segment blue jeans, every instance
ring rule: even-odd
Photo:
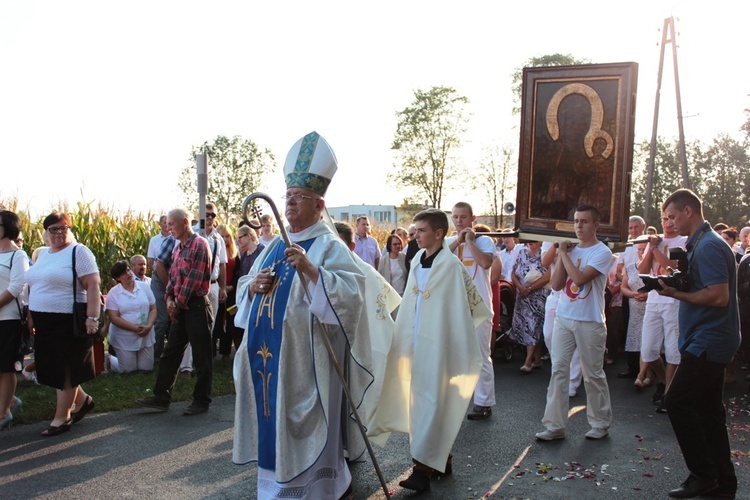
[[[153,392],[155,397],[165,401],[171,401],[171,394],[177,379],[177,375],[184,352],[189,342],[192,348],[196,377],[193,395],[193,403],[207,406],[211,403],[212,377],[212,342],[210,325],[213,321],[211,307],[207,296],[191,298],[187,303],[188,309],[179,311],[177,319],[171,323],[168,340],[161,357],[155,386]]]
[[[155,297],[155,302],[157,313],[157,317],[154,326],[155,335],[154,354],[154,358],[157,359],[162,355],[164,347],[164,343],[168,335],[170,326],[170,321],[167,310],[165,298],[165,284],[163,284],[156,273],[153,273],[151,284],[151,289]]]

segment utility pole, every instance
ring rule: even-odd
[[[653,176],[655,165],[655,158],[657,143],[657,134],[661,87],[666,43],[672,43],[672,51],[675,85],[679,139],[678,147],[681,165],[682,184],[683,188],[690,188],[685,145],[678,66],[676,36],[673,16],[665,19],[662,31],[662,36],[655,102],[654,115],[648,167],[645,198],[644,219],[648,222],[651,203]]]
[[[204,152],[196,155],[197,188],[199,199],[199,235],[206,237],[206,200],[208,180],[207,171],[207,155]]]

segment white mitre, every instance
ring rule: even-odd
[[[288,154],[284,166],[284,173],[287,188],[300,187],[308,189],[320,195],[324,196],[333,176],[337,170],[337,161],[334,153],[327,141],[314,130],[302,138],[293,145]]]

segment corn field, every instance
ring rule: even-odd
[[[72,220],[72,232],[78,242],[87,246],[93,253],[100,270],[102,290],[105,294],[115,284],[108,274],[113,264],[119,260],[128,259],[137,254],[146,255],[150,238],[159,232],[158,222],[159,214],[146,214],[127,212],[123,215],[112,216],[110,211],[101,206],[94,207],[92,203],[86,204],[79,202],[75,208],[61,207],[57,210],[68,213]],[[18,210],[18,201],[12,200],[3,204],[8,209],[18,214],[21,220],[24,250],[30,257],[34,249],[45,245],[43,238],[44,231],[42,222],[46,215],[41,216],[38,220],[32,222],[28,213]]]

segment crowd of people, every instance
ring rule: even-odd
[[[328,142],[313,131],[294,144],[284,164],[286,228],[277,228],[269,215],[235,229],[219,222],[214,204],[206,204],[206,230],[201,233],[191,213],[178,207],[162,217],[146,253],[115,263],[108,272],[116,284],[102,298],[99,268],[90,249],[75,239],[70,215],[54,211],[43,220],[46,243],[32,263],[20,247],[20,220],[15,213],[0,210],[0,429],[9,428],[22,401],[14,395],[24,329],[34,334],[34,366],[38,383],[56,388],[56,411],[43,436],[62,435],[95,408],[95,400],[82,387],[95,376],[92,338],[105,329],[110,349],[107,366],[111,372],[157,371],[152,397],[137,400],[142,407],[168,412],[177,376],[195,377],[192,401],[182,413],[192,417],[210,408],[214,359],[235,361],[236,405],[233,462],[258,462],[258,498],[342,498],[353,488],[347,462],[360,460],[366,452],[365,438],[385,447],[391,432],[408,432],[413,469],[400,486],[417,492],[429,490],[433,479],[452,473],[452,447],[464,419],[490,419],[495,402],[493,347],[498,330],[507,327],[510,339],[526,352],[518,374],[531,375],[550,358],[551,372],[539,441],[565,439],[570,400],[584,383],[590,440],[606,439],[614,417],[604,367],[624,355],[628,369],[616,376],[633,379],[636,392],[653,385],[652,403],[670,419],[691,476],[669,495],[681,499],[711,492],[733,498],[736,490],[721,399],[723,384],[736,381],[735,368],[747,363],[750,352],[750,228],[711,227],[703,220],[701,200],[689,190],[677,190],[662,204],[662,232],[650,231],[640,216],[629,217],[630,245],[616,255],[596,237],[601,216],[596,206],[580,205],[574,215],[575,240],[519,241],[511,231],[488,236],[489,228],[477,223],[470,203],[458,202],[450,213],[428,208],[415,216],[412,226],[395,229],[382,246],[371,235],[369,218],[328,226],[324,196],[338,165]],[[510,322],[498,322],[500,293],[511,290]]]
[[[13,422],[13,412],[21,409],[23,401],[15,395],[18,371],[32,381],[56,388],[57,400],[54,417],[41,435],[54,436],[66,432],[96,406],[94,400],[81,385],[95,377],[93,341],[98,334],[106,336],[108,348],[104,365],[112,373],[151,372],[163,356],[171,328],[180,324],[167,303],[167,294],[174,277],[169,274],[173,261],[177,218],[170,222],[168,214],[159,219],[160,233],[150,239],[147,256],[137,254],[126,260],[116,262],[108,271],[114,285],[102,296],[99,267],[90,249],[75,239],[70,214],[53,212],[43,220],[45,246],[35,249],[31,261],[22,249],[21,222],[17,214],[7,210],[0,210],[0,316],[0,430],[10,428]],[[228,226],[218,225],[213,233],[221,237],[221,244],[229,257],[225,263],[228,277],[216,291],[216,309],[211,305],[209,318],[221,317],[221,325],[215,325],[213,338],[208,338],[196,364],[191,350],[175,340],[171,346],[179,350],[180,366],[186,365],[189,374],[198,366],[201,394],[195,393],[198,407],[205,406],[210,390],[210,357],[218,352],[222,360],[228,361],[232,345],[239,346],[244,329],[235,326],[231,314],[234,305],[235,287],[240,276],[247,274],[263,247],[255,230],[246,225],[239,228],[236,240]],[[73,303],[84,304],[85,312],[77,329]],[[24,367],[24,357],[30,350],[33,358]],[[211,255],[219,255],[217,242]]]

